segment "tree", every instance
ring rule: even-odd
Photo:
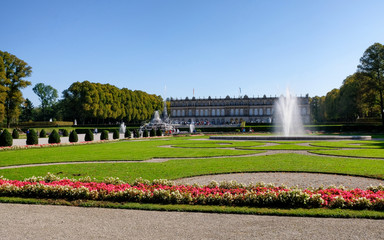
[[[360,65],[358,65],[358,71],[364,73],[368,76],[374,80],[374,85],[371,86],[378,92],[379,96],[380,113],[381,115],[382,123],[384,126],[384,101],[383,97],[384,91],[384,46],[379,43],[375,43],[368,48],[360,59]]]
[[[42,115],[43,121],[45,121],[46,120],[47,110],[52,110],[52,107],[56,101],[57,97],[58,99],[58,94],[56,89],[49,85],[46,85],[42,83],[37,83],[33,88],[34,93],[39,97],[41,103]]]
[[[0,51],[0,59],[1,63],[0,70],[0,84],[2,87],[1,91],[5,91],[5,95],[4,108],[7,127],[10,128],[11,120],[17,119],[20,114],[20,105],[23,101],[22,94],[20,89],[24,88],[31,84],[31,82],[24,80],[25,77],[29,77],[32,72],[31,67],[27,63],[13,55],[7,52]]]
[[[33,104],[28,98],[22,103],[21,110],[20,121],[25,121],[25,122],[33,120],[33,116],[34,108]]]

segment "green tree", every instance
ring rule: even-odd
[[[384,101],[383,97],[384,87],[384,46],[379,43],[375,43],[368,48],[360,59],[360,65],[358,65],[358,71],[364,73],[375,81],[372,82],[374,83],[371,87],[377,91],[379,96],[379,100],[380,112],[383,126],[384,124]]]
[[[60,143],[61,141],[60,137],[57,131],[54,129],[49,136],[48,143],[52,144],[56,143]]]
[[[13,140],[12,136],[8,131],[6,128],[0,135],[0,146],[12,146],[13,142]]]
[[[33,88],[34,93],[38,96],[41,103],[42,117],[43,122],[47,119],[46,116],[49,110],[52,111],[52,108],[55,103],[58,96],[57,90],[52,87],[53,86],[42,84],[44,83],[37,83]]]
[[[11,121],[17,119],[20,114],[20,105],[23,100],[22,96],[21,89],[31,85],[31,82],[24,80],[25,77],[29,77],[32,72],[31,67],[27,63],[13,55],[7,52],[0,51],[0,59],[1,63],[0,70],[3,73],[0,73],[0,84],[3,86],[1,91],[5,91],[5,97],[4,106],[6,122],[9,129],[10,127]]]
[[[23,122],[32,121],[34,117],[34,107],[32,102],[27,98],[22,104],[21,109],[20,121],[25,121]]]

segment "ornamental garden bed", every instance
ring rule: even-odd
[[[49,173],[46,177],[34,177],[20,181],[0,178],[0,197],[13,197],[47,199],[84,200],[119,202],[153,203],[168,204],[205,205],[230,206],[264,207],[273,208],[319,208],[362,209],[384,211],[384,186],[370,187],[366,189],[346,189],[342,187],[336,188],[332,187],[328,188],[305,189],[293,188],[282,186],[266,185],[261,183],[250,185],[246,185],[235,182],[212,182],[208,185],[175,185],[172,181],[164,180],[154,180],[150,182],[139,178],[132,184],[124,183],[118,179],[110,178],[103,182],[94,182],[91,178],[87,177],[79,180],[61,179]]]

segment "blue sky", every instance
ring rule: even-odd
[[[355,72],[360,58],[368,47],[377,41],[383,44],[384,0],[331,0],[305,1],[285,0],[245,1],[204,0],[184,1],[180,0],[106,1],[42,1],[2,1],[2,33],[0,39],[0,50],[9,52],[24,60],[32,67],[31,86],[23,90],[24,97],[32,100],[36,106],[40,103],[31,88],[39,82],[53,86],[61,93],[74,82],[87,80],[92,82],[109,83],[118,87],[144,91],[168,97],[181,98],[192,97],[194,88],[195,97],[239,96],[239,87],[243,96],[280,95],[288,87],[298,95],[322,96],[334,88],[340,87],[344,79]]]

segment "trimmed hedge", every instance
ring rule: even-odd
[[[150,131],[150,135],[151,137],[155,137],[156,136],[156,132],[155,129],[152,128]]]
[[[19,133],[17,129],[13,129],[12,136],[13,139],[19,139]]]
[[[70,136],[69,135],[68,130],[66,129],[64,129],[62,133],[64,137]]]
[[[90,129],[86,129],[88,130],[84,133],[86,134],[85,137],[85,141],[93,141],[94,140],[94,136],[91,130]]]
[[[158,136],[162,136],[162,130],[160,128],[156,130],[156,135]]]
[[[29,145],[33,145],[38,144],[38,139],[36,131],[33,129],[29,130],[29,133],[27,133],[27,137],[26,144]]]
[[[143,137],[148,137],[148,133],[149,134],[147,130],[144,130],[143,135]]]
[[[46,133],[44,129],[42,129],[39,134],[40,139],[41,138],[45,138],[46,137]]]
[[[57,131],[54,129],[49,136],[48,143],[52,144],[56,143],[60,143],[61,141],[60,137]]]
[[[119,139],[120,135],[119,137],[120,133],[119,135],[119,129],[118,131],[117,129],[113,131],[113,139]]]
[[[8,131],[6,128],[0,135],[0,146],[12,146],[13,144],[13,140],[12,136]]]
[[[109,139],[108,132],[107,130],[103,130],[102,132],[101,130],[100,140],[108,140]]]
[[[78,142],[78,136],[75,130],[73,130],[69,135],[69,142]]]

